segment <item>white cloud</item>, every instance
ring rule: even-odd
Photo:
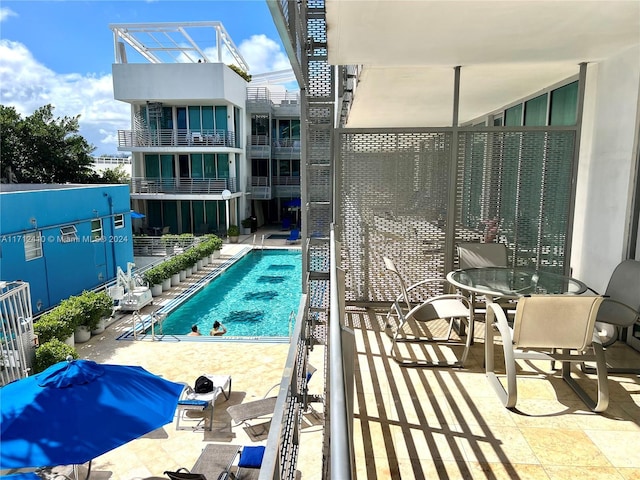
[[[18,16],[15,12],[8,8],[4,7],[0,8],[0,22],[4,21],[8,18],[12,16]]]
[[[80,115],[80,134],[84,136],[88,142],[98,147],[94,154],[117,154],[117,129],[130,129],[130,108],[127,104],[114,100],[111,75],[100,76],[75,74],[57,74],[37,61],[22,43],[0,39],[0,102],[6,106],[13,106],[23,116],[29,115],[38,108],[49,103],[55,107],[54,116],[58,117]]]
[[[253,35],[248,39],[243,41],[238,47],[240,52],[250,67],[250,74],[256,74],[290,69],[291,65],[286,55],[281,49],[278,43],[262,34]]]

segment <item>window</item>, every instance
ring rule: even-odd
[[[67,225],[69,226],[64,226],[60,228],[61,239],[62,243],[78,242],[77,230],[74,225]]]
[[[35,231],[37,232],[25,233],[24,238],[25,260],[29,261],[30,260],[42,257],[43,255],[40,232]]]
[[[577,118],[578,88],[578,83],[577,81],[552,91],[551,94],[550,119],[550,125],[575,125]]]
[[[124,216],[123,214],[116,214],[114,217],[114,229],[117,229],[124,228],[125,225]]]
[[[521,103],[510,108],[505,111],[504,120],[505,126],[522,126],[522,112],[523,106]]]
[[[102,220],[100,219],[96,219],[91,221],[91,241],[94,242],[102,241],[103,239],[103,235]]]
[[[547,94],[544,94],[525,102],[525,107],[524,126],[545,126],[547,123]]]

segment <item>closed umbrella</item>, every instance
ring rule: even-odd
[[[164,379],[138,366],[129,366],[100,364],[87,360],[71,360],[55,364],[41,373],[10,383],[0,389],[1,422],[0,427],[0,470],[19,468],[82,464],[166,424],[173,420],[177,403],[184,386]]]

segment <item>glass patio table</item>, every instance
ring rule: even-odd
[[[461,289],[490,297],[516,299],[521,296],[533,294],[582,294],[589,288],[582,282],[576,279],[562,275],[523,267],[484,267],[456,270],[447,274],[447,280],[453,285]]]

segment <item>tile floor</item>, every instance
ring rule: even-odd
[[[417,368],[400,366],[387,356],[391,340],[385,330],[385,314],[379,311],[352,309],[347,318],[357,334],[355,432],[356,469],[358,479],[486,478],[491,479],[640,479],[640,382],[637,375],[609,375],[610,407],[604,414],[593,414],[562,380],[559,374],[541,375],[542,371],[549,372],[550,362],[520,363],[517,412],[505,409],[485,378],[483,367],[483,323],[478,321],[469,360],[464,368]],[[640,366],[640,354],[619,343],[607,350],[607,359],[621,366]],[[430,355],[446,359],[452,352],[459,354],[462,347],[429,347],[423,343],[409,347],[401,354]],[[581,385],[591,393],[595,390],[594,376],[575,371]]]
[[[475,339],[466,368],[413,368],[400,366],[386,355],[391,341],[384,327],[384,313],[373,309],[349,308],[347,322],[356,333],[354,429],[355,470],[357,479],[412,479],[435,478],[458,479],[640,479],[640,382],[637,375],[609,375],[610,407],[604,415],[591,413],[556,374],[541,377],[531,364],[520,364],[523,371],[532,373],[518,379],[519,397],[516,411],[505,410],[483,375],[482,323],[477,324]],[[138,364],[171,380],[192,383],[200,373],[227,373],[233,377],[232,396],[227,402],[222,396],[216,401],[213,431],[179,431],[171,424],[95,459],[91,478],[101,480],[164,479],[163,471],[192,466],[207,443],[261,444],[242,428],[232,426],[225,407],[261,397],[269,387],[279,382],[289,345],[240,343],[220,341],[122,341],[115,338],[132,324],[129,315],[107,328],[106,332],[77,347],[81,357],[109,363]],[[322,465],[322,430],[318,422],[311,419],[302,434],[298,467],[304,479],[320,480]],[[606,351],[611,361],[640,365],[640,354],[620,343]],[[418,344],[416,354],[449,355],[448,347],[427,348],[425,344]],[[321,369],[323,354],[321,348],[315,347],[311,362]],[[593,377],[578,373],[584,387],[590,387]],[[240,247],[226,244],[222,254],[228,254]],[[320,380],[313,387],[322,388]]]

